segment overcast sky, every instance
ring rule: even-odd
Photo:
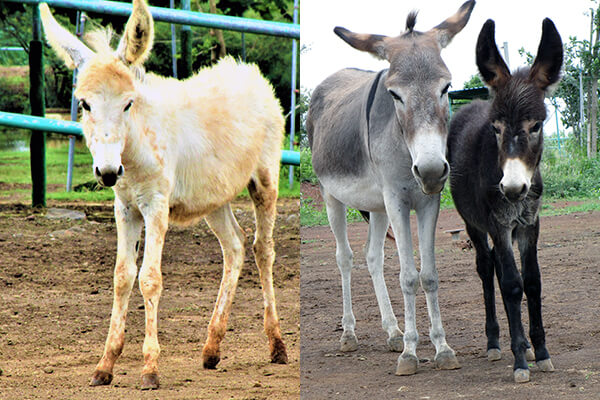
[[[333,33],[334,26],[342,26],[357,33],[372,33],[395,36],[405,30],[406,16],[412,10],[419,10],[415,30],[427,31],[455,13],[464,1],[452,0],[301,0],[301,39],[302,51],[300,56],[301,74],[300,84],[303,90],[311,90],[329,75],[345,67],[351,67],[373,70],[380,70],[388,67],[390,63],[378,60],[366,53],[353,49]],[[589,38],[590,32],[589,8],[594,5],[591,0],[477,0],[471,18],[466,26],[442,52],[442,57],[452,74],[453,90],[462,89],[465,82],[478,71],[475,62],[475,45],[480,30],[484,22],[490,18],[496,21],[496,41],[504,57],[503,43],[508,42],[509,62],[511,70],[523,65],[526,61],[518,55],[521,47],[535,55],[540,40],[542,22],[547,16],[553,20],[564,42],[574,35],[579,39]],[[548,122],[544,129],[547,136],[556,133],[554,110],[548,108]]]
[[[344,67],[353,67],[376,70],[384,69],[389,64],[352,48],[333,33],[333,27],[340,25],[354,32],[383,34],[394,37],[404,30],[407,14],[412,10],[419,10],[415,30],[426,31],[438,24],[457,11],[463,1],[447,0],[301,0],[301,43],[304,49],[301,55],[301,87],[312,89],[327,76]],[[546,17],[552,18],[565,43],[571,35],[580,39],[589,38],[590,18],[584,14],[594,4],[589,0],[478,0],[467,25],[441,54],[453,76],[453,89],[459,89],[477,71],[475,63],[475,44],[482,25],[489,17],[496,21],[496,39],[499,46],[508,41],[510,69],[524,64],[517,51],[522,47],[535,54],[540,40],[542,20]]]

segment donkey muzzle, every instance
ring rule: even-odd
[[[437,160],[427,160],[427,162],[415,162],[412,167],[412,173],[420,185],[423,192],[428,195],[436,194],[442,191],[444,185],[449,173],[449,163],[444,159],[439,159]]]
[[[120,166],[116,169],[108,167],[101,169],[99,167],[95,167],[94,171],[96,179],[101,185],[107,187],[111,187],[115,185],[117,181],[124,173],[124,169],[122,165],[118,165]]]

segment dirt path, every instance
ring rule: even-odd
[[[298,200],[284,200],[280,201],[275,235],[277,258],[274,278],[283,335],[288,348],[290,365],[274,365],[269,362],[268,343],[263,331],[263,304],[258,275],[251,252],[253,217],[249,201],[235,202],[233,208],[240,224],[248,233],[245,267],[242,272],[226,336],[221,348],[222,360],[215,371],[204,370],[201,365],[201,352],[221,277],[221,252],[217,241],[204,223],[188,229],[171,228],[167,235],[163,256],[163,291],[159,315],[159,339],[162,350],[159,364],[161,387],[159,391],[143,392],[139,391],[144,325],[143,301],[136,284],[130,302],[124,352],[115,367],[113,385],[93,388],[86,385],[101,354],[108,328],[112,298],[112,273],[116,252],[116,233],[109,206],[82,207],[92,218],[82,222],[47,219],[22,206],[0,205],[0,399],[223,399],[290,399],[299,397],[299,255]]]
[[[436,371],[433,366],[434,349],[428,337],[429,325],[423,291],[419,291],[417,298],[417,325],[421,339],[417,351],[421,361],[418,374],[404,378],[394,374],[398,353],[388,352],[385,342],[387,335],[382,331],[379,312],[363,253],[367,227],[363,222],[349,225],[350,242],[355,252],[352,280],[354,311],[357,321],[356,331],[360,348],[352,354],[338,352],[342,311],[340,277],[335,261],[335,245],[329,227],[301,228],[302,243],[301,248],[301,383],[303,399],[479,399],[600,399],[600,212],[542,218],[539,254],[543,283],[543,312],[547,343],[557,372],[544,374],[532,367],[531,382],[517,386],[512,379],[512,361],[507,322],[498,291],[497,304],[501,332],[502,360],[490,364],[485,357],[484,311],[481,284],[475,270],[475,251],[468,248],[464,231],[459,242],[453,242],[445,230],[463,226],[459,217],[454,210],[441,212],[437,229],[436,258],[440,280],[440,305],[448,342],[457,353],[462,369],[454,371]],[[388,239],[385,251],[386,279],[394,309],[403,329],[403,302],[398,278],[399,265],[393,242]]]

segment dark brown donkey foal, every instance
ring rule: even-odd
[[[497,276],[509,324],[512,351],[514,355],[514,382],[529,382],[529,370],[525,355],[532,354],[521,321],[521,303],[524,290],[526,295],[530,321],[530,338],[535,350],[535,359],[541,371],[554,371],[546,345],[541,312],[541,281],[536,249],[539,232],[539,210],[543,188],[543,184],[539,169],[543,146],[543,123],[546,117],[544,98],[550,86],[558,82],[563,58],[563,48],[560,36],[551,20],[545,18],[537,56],[532,67],[520,69],[511,74],[500,55],[495,42],[494,23],[491,19],[485,23],[478,38],[476,54],[478,68],[483,78],[493,91],[493,99],[489,102],[476,101],[460,110],[452,120],[448,140],[448,159],[450,163],[451,192],[458,211],[465,222],[467,231],[476,250],[477,270],[482,281],[486,313],[487,352],[490,360],[500,360],[499,326],[496,318],[494,288],[494,271]],[[519,247],[522,269],[520,274],[514,259],[512,244],[516,239]],[[488,233],[493,243],[493,249],[488,246]]]

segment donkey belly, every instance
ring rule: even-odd
[[[342,177],[321,177],[320,182],[325,192],[350,207],[365,211],[385,212],[385,208],[382,191],[375,180],[370,178]]]

